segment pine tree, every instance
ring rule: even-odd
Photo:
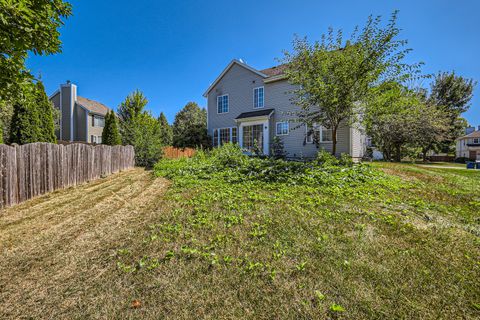
[[[168,121],[164,113],[162,111],[158,119],[158,120],[160,127],[160,134],[162,142],[163,145],[168,146],[172,145],[173,141],[173,130]]]
[[[49,100],[45,92],[44,86],[42,82],[38,81],[35,86],[35,106],[37,109],[38,114],[40,123],[40,136],[38,141],[45,142],[56,143],[55,128],[54,119],[53,112],[54,114],[53,104]]]
[[[105,126],[102,133],[102,143],[108,145],[120,145],[123,143],[122,142],[118,127],[118,123],[117,118],[113,110],[109,112],[108,112],[105,118]]]
[[[33,84],[30,86],[26,86],[23,91],[23,97],[13,104],[14,110],[11,127],[10,140],[11,143],[24,144],[36,142],[40,141],[42,136],[40,129],[40,120],[35,102],[35,88]]]

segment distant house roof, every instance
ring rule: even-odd
[[[257,117],[266,116],[270,116],[274,111],[274,109],[265,109],[261,110],[242,113],[234,119],[238,120],[241,119]]]
[[[89,112],[101,115],[106,115],[110,110],[108,107],[101,103],[90,99],[79,96],[77,96],[77,100],[76,102],[88,110]]]
[[[477,138],[480,138],[480,130],[476,130],[478,131],[475,131],[467,135],[463,136],[457,139]]]

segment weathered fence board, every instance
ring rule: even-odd
[[[0,145],[0,209],[22,202],[42,194],[90,181],[134,167],[134,150],[132,146],[110,146],[102,145],[94,146],[83,144],[77,144],[61,145],[45,143],[35,143],[18,146]]]

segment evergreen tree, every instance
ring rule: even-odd
[[[108,112],[105,118],[105,126],[102,133],[102,143],[108,145],[121,145],[122,143],[121,137],[119,132],[117,118],[113,110],[109,112]]]
[[[42,134],[40,130],[40,120],[37,107],[34,102],[35,92],[35,88],[33,84],[25,87],[22,98],[17,101],[13,104],[14,110],[12,120],[10,138],[10,143],[24,144],[36,142],[40,141],[42,137]]]
[[[173,145],[180,148],[191,147],[195,148],[201,146],[205,147],[210,145],[207,133],[206,120],[207,122],[207,115],[206,110],[199,107],[197,103],[193,102],[189,102],[185,107],[176,114],[173,126]]]
[[[43,142],[56,143],[55,129],[54,116],[54,109],[53,105],[49,100],[45,91],[44,84],[39,80],[35,85],[35,106],[37,110],[39,118],[40,127],[39,128],[40,132],[39,141]]]
[[[160,133],[163,145],[168,146],[172,145],[173,141],[173,130],[168,121],[164,113],[162,111],[158,119],[158,120],[160,127]]]
[[[132,145],[135,139],[134,135],[136,131],[135,126],[136,124],[134,120],[140,115],[144,112],[144,109],[148,102],[148,101],[141,91],[137,90],[132,93],[122,102],[118,108],[118,115],[120,122],[120,132],[123,144],[126,145]]]

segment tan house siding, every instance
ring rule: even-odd
[[[87,130],[87,123],[86,123],[88,115],[88,111],[77,105],[76,104],[75,111],[75,141],[88,141]]]
[[[97,127],[93,125],[93,114],[90,114],[88,120],[88,142],[92,142],[91,140],[91,136],[93,135],[98,137],[99,135],[101,138],[103,131],[103,127]]]

